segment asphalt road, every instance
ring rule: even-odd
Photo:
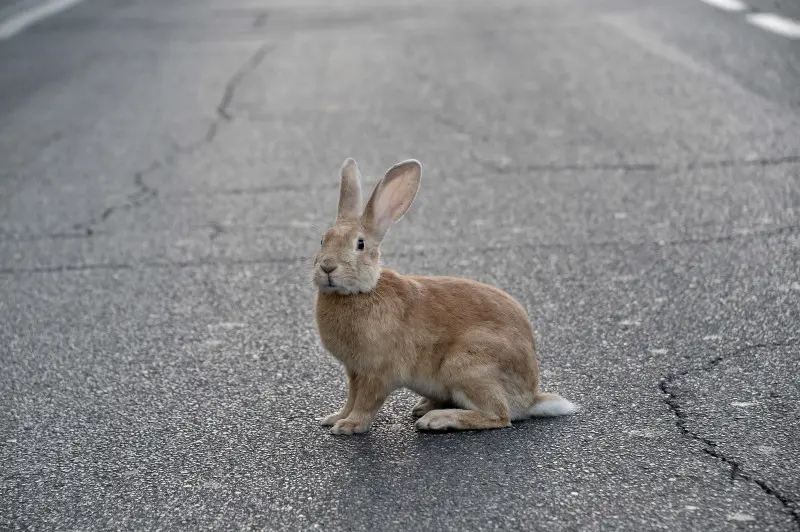
[[[745,13],[718,10],[696,0],[422,1],[409,2],[225,0],[89,0],[0,43],[0,528],[7,530],[800,530],[800,43],[748,23]],[[529,310],[539,343],[544,389],[561,393],[584,408],[575,417],[525,422],[497,432],[418,434],[408,412],[416,399],[404,392],[391,397],[368,436],[335,438],[315,422],[341,406],[345,378],[316,338],[308,260],[335,212],[339,164],[355,156],[370,186],[392,163],[414,156],[425,165],[420,196],[385,244],[385,263],[403,272],[464,275],[504,287]],[[757,7],[797,17],[797,5],[764,0]]]

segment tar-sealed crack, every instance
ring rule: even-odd
[[[200,139],[184,146],[172,143],[170,152],[164,159],[151,162],[146,168],[135,173],[133,181],[136,190],[127,196],[125,201],[107,207],[101,213],[73,226],[81,235],[89,237],[96,233],[96,226],[100,225],[115,213],[138,207],[152,199],[158,196],[158,189],[146,183],[145,178],[158,169],[174,164],[178,156],[194,153],[199,149],[214,140],[222,122],[231,122],[234,118],[230,109],[236,90],[245,77],[259,66],[263,61],[266,55],[276,47],[272,44],[264,44],[242,65],[226,83],[222,98],[216,108],[216,117],[209,126],[204,136]]]
[[[680,394],[676,391],[675,380],[694,372],[690,369],[684,369],[675,372],[671,372],[660,380],[659,387],[664,396],[664,400],[676,418],[676,425],[682,434],[686,437],[702,444],[702,452],[719,460],[731,468],[731,481],[741,480],[755,484],[765,493],[779,501],[785,511],[791,515],[796,528],[800,531],[800,508],[797,501],[793,500],[765,481],[755,477],[753,473],[745,472],[737,461],[723,452],[714,441],[699,434],[690,429],[687,423],[689,415],[682,407]],[[709,371],[718,365],[727,358],[749,351],[762,348],[778,348],[800,345],[800,340],[794,338],[783,342],[775,342],[750,344],[724,356],[717,356],[707,362],[700,368],[694,371]]]

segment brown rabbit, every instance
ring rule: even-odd
[[[405,276],[380,266],[380,245],[390,227],[402,217],[413,202],[420,184],[421,163],[411,159],[391,167],[375,188],[362,214],[360,175],[355,161],[347,158],[341,170],[341,187],[336,224],[325,233],[314,264],[313,277],[318,290],[316,305],[317,325],[323,346],[343,364],[349,381],[347,402],[341,410],[321,420],[335,434],[366,433],[386,398],[396,389],[405,387],[423,396],[411,413],[419,418],[415,426],[422,430],[465,430],[510,427],[511,421],[536,416],[556,416],[576,412],[576,406],[561,396],[540,392],[533,331],[525,309],[509,295],[497,288],[462,278]]]

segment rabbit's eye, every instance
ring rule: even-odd
[[[359,250],[363,250],[365,246],[364,240],[361,238],[360,237],[357,241],[357,249]]]

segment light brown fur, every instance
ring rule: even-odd
[[[316,320],[322,344],[345,368],[348,379],[348,399],[344,408],[320,421],[338,435],[368,432],[374,417],[391,391],[405,387],[423,396],[412,412],[420,417],[416,426],[424,430],[508,428],[513,420],[531,417],[533,407],[541,401],[566,401],[554,394],[540,394],[535,344],[531,323],[522,305],[500,289],[471,280],[452,277],[405,276],[380,266],[379,246],[389,226],[405,214],[417,191],[421,166],[415,161],[407,161],[392,168],[378,185],[362,216],[354,217],[354,205],[361,200],[356,163],[348,159],[343,167],[339,215],[335,226],[327,232],[315,262],[314,279],[319,289],[316,305]],[[358,202],[353,196],[358,189]],[[348,207],[343,216],[342,205]]]

